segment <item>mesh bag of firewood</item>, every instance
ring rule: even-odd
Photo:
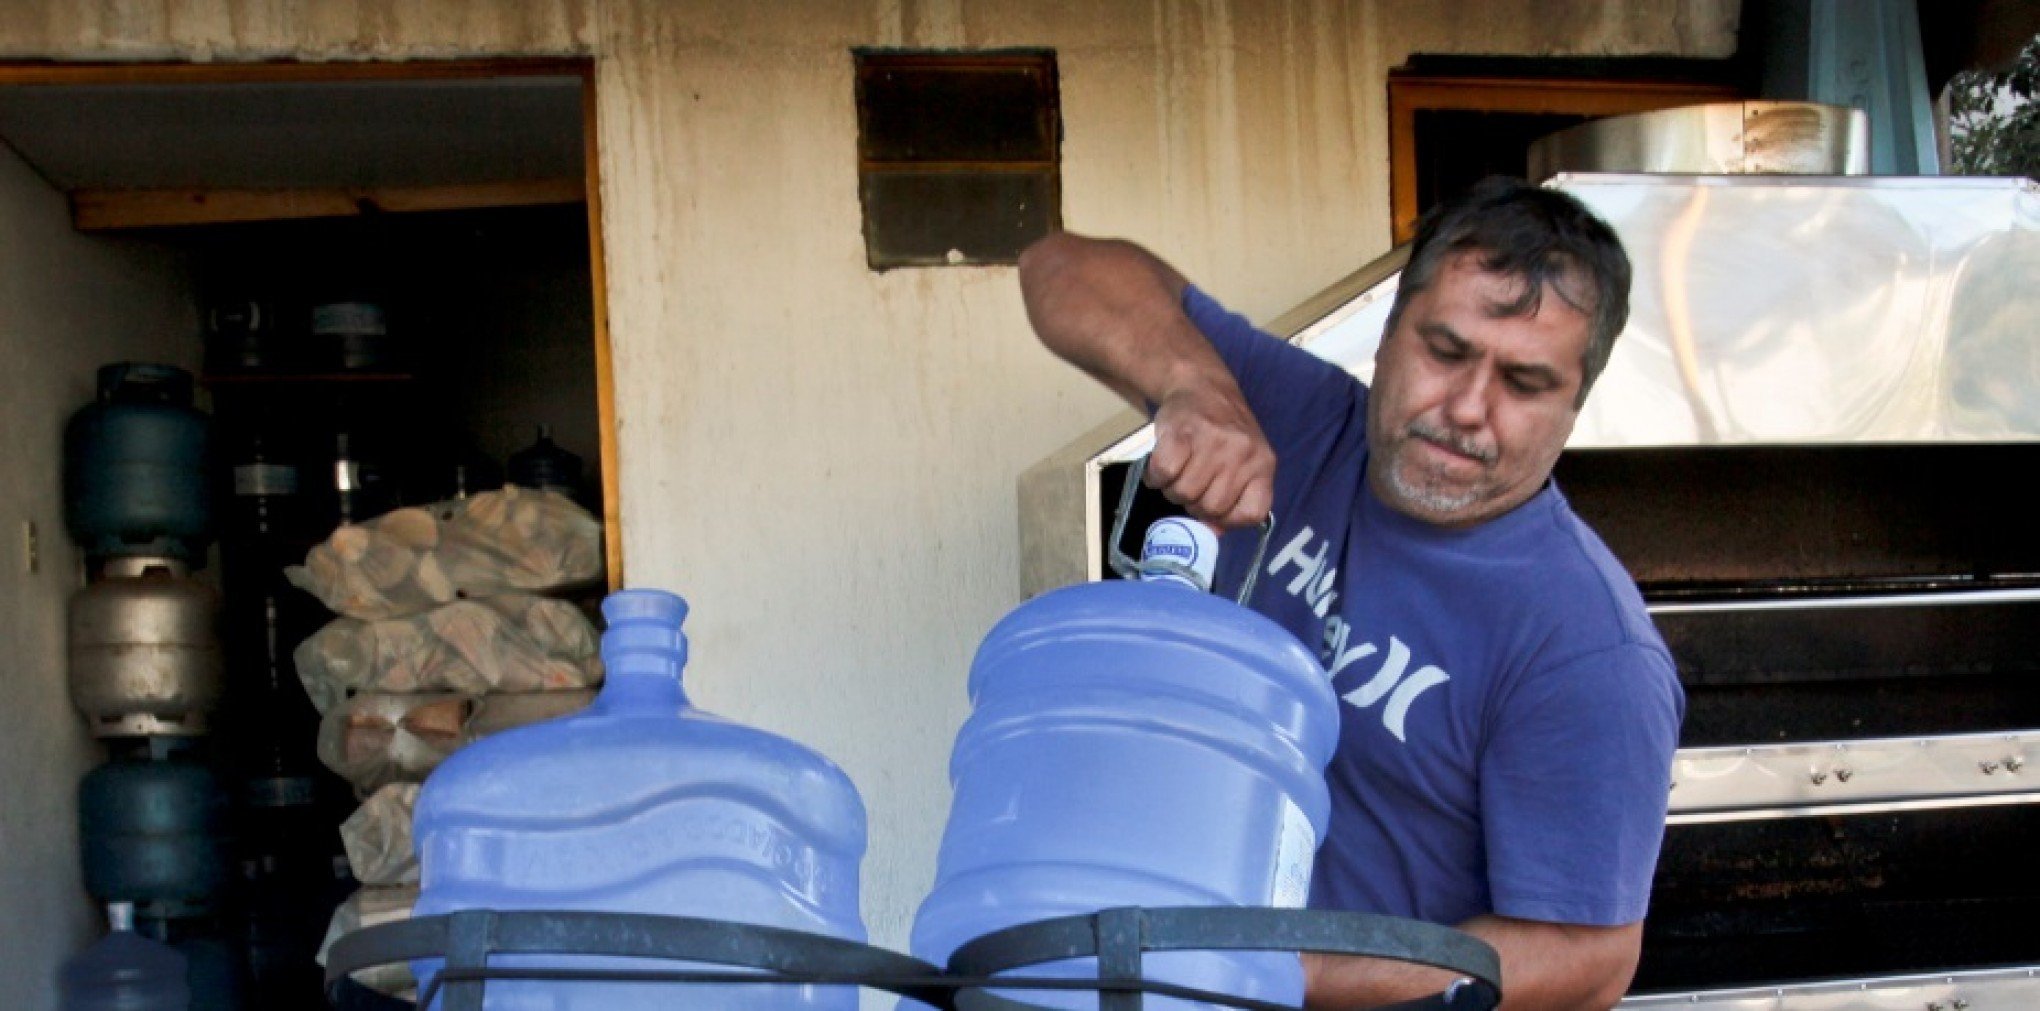
[[[418,884],[420,869],[414,849],[412,823],[419,785],[412,783],[391,783],[375,791],[340,827],[340,834],[348,861],[356,879],[367,885]]]
[[[488,695],[478,699],[463,729],[463,743],[467,743],[507,730],[566,715],[583,709],[595,699],[597,692],[591,689]]]
[[[411,918],[420,890],[416,883],[405,885],[370,885],[359,889],[336,908],[316,958],[318,965],[325,966],[331,948],[338,938],[358,930]],[[407,962],[402,961],[362,969],[351,975],[357,983],[387,995],[411,1001],[416,1000],[416,983]]]
[[[294,653],[298,674],[312,702],[322,714],[358,690],[404,693],[452,691],[468,694],[545,691],[588,687],[600,681],[599,637],[585,614],[568,602],[519,594],[453,602],[412,617],[369,621],[353,618],[338,618],[307,639]]]
[[[321,761],[365,796],[392,782],[420,782],[450,754],[463,745],[490,734],[580,710],[595,698],[592,690],[569,690],[474,697],[445,691],[408,694],[360,692],[326,712],[321,722],[317,750]]]
[[[500,489],[431,506],[399,508],[360,524],[343,525],[308,554],[304,565],[287,568],[287,577],[338,614],[361,619],[386,619],[418,614],[458,599],[489,597],[513,591],[543,591],[596,580],[602,572],[601,527],[591,514],[561,494],[507,485]]]

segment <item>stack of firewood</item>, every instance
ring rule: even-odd
[[[364,887],[336,911],[328,939],[362,926],[406,917],[417,896],[417,865],[410,851],[412,812],[420,782],[453,751],[489,734],[570,713],[590,703],[601,678],[598,634],[586,615],[572,604],[534,594],[592,584],[601,577],[601,527],[586,511],[560,494],[510,486],[462,500],[389,512],[359,525],[342,526],[287,575],[342,616],[302,643],[294,657],[306,691],[322,714],[318,752],[323,763],[352,783],[365,802],[341,830],[351,867]],[[410,983],[408,972],[399,966],[368,983],[394,993]]]
[[[365,690],[400,692],[447,690],[473,695],[568,690],[590,687],[600,681],[599,640],[585,614],[568,602],[517,593],[474,600],[457,601],[411,617],[366,621],[354,618],[339,618],[310,637],[296,649],[295,664],[308,695],[321,712],[327,712],[351,694]]]
[[[366,620],[414,615],[457,600],[493,596],[512,591],[547,590],[596,580],[602,572],[601,526],[591,515],[562,494],[508,486],[499,490],[433,506],[399,508],[363,524],[343,526],[308,554],[305,565],[286,570],[292,582],[317,596],[334,612]]]

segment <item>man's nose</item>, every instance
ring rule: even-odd
[[[1484,426],[1488,412],[1492,380],[1484,368],[1476,367],[1462,370],[1455,375],[1444,405],[1447,419],[1452,425],[1461,429],[1477,429]]]

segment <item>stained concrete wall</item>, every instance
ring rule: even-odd
[[[62,428],[71,411],[93,400],[95,367],[109,361],[139,358],[197,367],[197,317],[184,260],[157,247],[80,236],[71,230],[68,204],[9,149],[0,145],[0,364],[0,541],[0,770],[0,968],[0,1005],[24,1008],[53,1007],[55,968],[96,929],[79,877],[75,802],[77,781],[98,756],[67,696],[65,659],[66,601],[78,584],[79,561],[63,530],[60,489]],[[37,566],[30,572],[23,528],[31,523],[37,532]]]
[[[947,747],[966,710],[962,679],[975,641],[1019,597],[1014,479],[1028,465],[1110,413],[1113,401],[1033,346],[1009,267],[867,271],[861,244],[850,48],[1051,46],[1059,53],[1064,121],[1064,219],[1071,229],[1138,236],[1247,313],[1269,318],[1387,248],[1389,233],[1384,75],[1411,53],[1727,56],[1734,48],[1737,0],[1154,0],[1106,4],[1028,0],[844,0],[773,4],[720,0],[194,2],[0,0],[0,57],[389,59],[583,53],[597,57],[600,158],[628,581],[676,588],[694,601],[692,691],[705,707],[800,738],[842,762],[862,788],[872,819],[864,908],[876,942],[903,947],[912,910],[929,884],[945,805]]]

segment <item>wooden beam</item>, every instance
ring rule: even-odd
[[[83,232],[294,219],[344,217],[378,214],[581,203],[587,191],[580,177],[414,187],[303,189],[81,189],[70,192],[74,228]]]

